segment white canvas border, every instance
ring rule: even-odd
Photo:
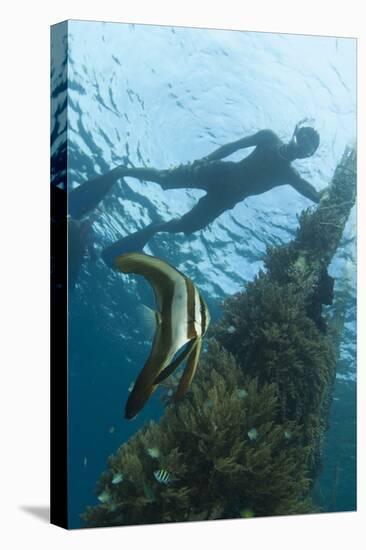
[[[2,395],[1,401],[2,436],[1,471],[3,477],[1,505],[3,526],[0,536],[3,548],[19,548],[30,545],[39,548],[95,548],[129,545],[139,548],[197,548],[209,546],[213,548],[236,547],[317,549],[323,545],[335,549],[350,546],[356,549],[362,545],[361,532],[365,518],[365,476],[361,466],[365,463],[365,408],[362,397],[365,390],[365,377],[361,368],[365,358],[365,348],[361,331],[365,324],[365,295],[361,282],[366,280],[364,261],[364,201],[365,161],[359,156],[359,220],[358,231],[359,253],[359,330],[359,442],[359,513],[261,519],[244,522],[236,520],[206,523],[106,529],[64,532],[26,511],[25,507],[46,507],[49,499],[48,477],[49,467],[49,304],[48,260],[49,240],[48,196],[49,174],[49,25],[70,18],[166,24],[359,37],[359,90],[358,121],[366,120],[365,111],[365,39],[361,2],[351,1],[336,6],[332,1],[308,1],[300,3],[281,0],[271,3],[259,0],[246,4],[227,0],[220,6],[211,2],[137,1],[128,5],[107,0],[86,2],[65,0],[58,5],[35,1],[31,3],[16,1],[2,8],[3,29],[1,34],[2,68],[1,105],[3,114],[1,121],[2,161],[2,205],[0,218],[2,245],[1,291],[2,295]],[[359,122],[358,151],[365,151],[364,129]]]

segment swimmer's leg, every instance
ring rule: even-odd
[[[158,231],[161,232],[175,233],[182,232],[187,235],[203,229],[212,222],[225,210],[219,197],[210,193],[208,193],[200,199],[196,205],[189,211],[181,217],[165,223]]]
[[[154,168],[130,168],[120,167],[120,176],[134,177],[140,180],[145,180],[157,183],[164,189],[194,188],[207,190],[207,187],[203,181],[200,181],[199,173],[194,167],[194,165],[181,165],[175,168],[166,170],[158,170]]]
[[[83,184],[69,193],[68,200],[68,211],[72,218],[79,219],[91,210],[97,207],[99,203],[119,178],[128,177],[133,177],[142,180],[152,181],[158,183],[164,189],[194,188],[208,191],[214,181],[223,170],[226,175],[228,166],[235,163],[197,161],[191,165],[181,165],[175,168],[167,170],[158,170],[154,168],[131,168],[123,166],[118,167],[105,174]]]
[[[219,185],[221,188],[221,182],[232,178],[233,172],[237,170],[237,163],[217,161],[209,161],[204,159],[195,161],[193,164],[181,165],[175,168],[168,170],[156,171],[155,175],[156,179],[151,180],[160,184],[163,189],[191,188],[204,190],[208,192]]]
[[[104,198],[107,193],[120,177],[121,170],[119,167],[106,174],[84,183],[69,193],[68,198],[68,212],[73,219],[79,219],[93,209],[97,207],[100,201]]]
[[[141,252],[150,239],[158,232],[166,232],[170,233],[183,232],[187,234],[191,233],[192,229],[188,215],[186,215],[181,218],[169,222],[153,223],[142,229],[124,237],[103,250],[101,256],[104,261],[108,266],[113,268],[115,259],[119,256],[131,252]]]
[[[145,228],[124,237],[103,250],[101,256],[104,261],[108,266],[113,268],[115,259],[121,255],[130,252],[137,252],[141,251],[147,243],[165,224],[163,223],[152,223]]]
[[[113,267],[116,257],[124,253],[141,251],[148,242],[158,232],[177,233],[182,232],[187,235],[204,228],[222,213],[223,209],[212,196],[206,195],[200,199],[195,207],[180,218],[169,221],[170,222],[153,223],[145,228],[123,238],[103,250],[102,257],[105,262],[108,266]]]

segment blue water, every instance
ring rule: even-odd
[[[296,123],[305,117],[311,118],[321,137],[320,146],[314,157],[293,162],[299,173],[319,190],[328,184],[346,144],[354,141],[356,133],[356,42],[351,39],[73,21],[68,26],[68,89],[65,85],[66,65],[60,70],[60,54],[54,56],[52,121],[54,154],[61,149],[66,137],[65,102],[68,98],[68,186],[74,187],[105,172],[128,159],[136,166],[167,168],[203,157],[221,145],[266,128],[272,129],[285,141],[290,139]],[[96,505],[95,483],[107,464],[107,457],[147,421],[160,415],[162,407],[157,396],[153,397],[135,421],[123,420],[123,410],[130,384],[136,377],[149,351],[150,340],[136,312],[137,304],[154,304],[150,287],[142,280],[114,273],[101,261],[88,259],[85,263],[69,302],[69,478],[70,525],[80,527],[79,515],[87,505]],[[144,251],[164,258],[194,280],[207,300],[213,319],[219,319],[221,299],[242,288],[244,282],[252,279],[261,267],[266,246],[286,242],[293,238],[297,224],[297,215],[312,203],[288,186],[284,186],[248,199],[222,215],[207,228],[192,235],[159,234]],[[356,214],[352,211],[343,240],[331,267],[330,274],[347,281],[345,294],[347,314],[324,462],[316,497],[327,511],[355,509],[355,463],[356,297],[355,266]],[[97,252],[107,245],[157,219],[169,220],[189,210],[203,193],[197,190],[162,190],[157,184],[126,178],[124,183],[117,184],[93,214],[94,245]],[[243,149],[229,159],[236,161],[249,153]]]

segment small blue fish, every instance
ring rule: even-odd
[[[123,480],[124,479],[123,474],[119,473],[115,473],[112,480],[112,484],[116,485],[117,484],[121,483]]]
[[[105,490],[98,496],[98,500],[104,504],[105,503],[107,503],[111,501],[111,494],[106,490]]]
[[[166,485],[173,481],[175,481],[167,470],[161,469],[162,470],[158,470],[154,471],[154,476],[155,478],[158,482]]]
[[[154,459],[158,459],[160,455],[160,452],[158,448],[156,447],[149,447],[151,448],[147,448],[147,453],[150,457]]]
[[[254,428],[253,428],[247,432],[248,437],[251,441],[255,441],[258,437],[258,433],[256,429]]]

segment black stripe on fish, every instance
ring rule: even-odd
[[[194,341],[194,345],[188,357],[187,364],[182,376],[179,382],[177,390],[175,394],[175,401],[180,401],[189,388],[196,371],[202,344],[202,337],[197,337]]]
[[[167,484],[171,479],[171,477],[168,471],[163,469],[154,472],[154,476],[157,481],[161,483]]]
[[[195,288],[193,282],[185,276],[186,289],[187,291],[187,338],[190,339],[197,337],[197,332],[195,326]]]
[[[199,296],[200,302],[201,320],[202,332],[202,336],[205,334],[207,326],[206,306],[206,305],[201,296],[200,294]]]
[[[158,384],[165,380],[169,375],[173,373],[180,364],[187,358],[196,342],[196,339],[191,339],[183,351],[177,356],[175,360],[162,371],[155,380],[153,384]]]

